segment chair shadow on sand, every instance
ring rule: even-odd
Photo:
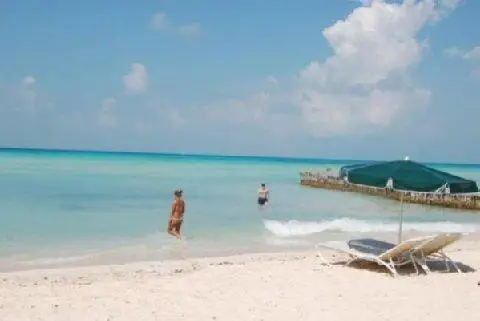
[[[348,245],[350,248],[363,253],[371,254],[377,256],[390,249],[394,248],[396,245],[388,242],[367,238],[362,239],[356,239],[348,241]],[[362,269],[380,273],[388,274],[389,273],[388,269],[373,262],[361,260],[358,260],[351,263],[349,266],[358,269]],[[427,264],[431,271],[431,272],[450,273],[457,273],[456,269],[453,269],[450,263],[450,270],[446,272],[446,266],[444,260],[437,260],[434,258],[429,258]],[[413,264],[408,264],[396,268],[399,275],[407,275],[416,274]],[[472,267],[460,262],[454,261],[463,273],[471,273],[477,271]],[[333,263],[333,265],[345,265],[346,259]]]

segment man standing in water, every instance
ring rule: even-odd
[[[167,231],[169,234],[181,239],[181,235],[180,232],[183,221],[185,209],[185,202],[183,199],[183,190],[174,190],[174,201],[172,202],[172,206],[171,211],[168,222]]]
[[[264,206],[268,204],[269,194],[269,190],[267,189],[265,184],[261,184],[261,186],[257,193],[258,198],[257,201],[259,205],[263,207]]]

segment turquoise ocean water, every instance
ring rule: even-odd
[[[2,149],[0,155],[0,271],[29,268],[111,263],[115,264],[135,261],[173,259],[200,256],[215,256],[272,251],[311,250],[314,243],[318,240],[365,236],[379,236],[394,240],[397,231],[400,206],[398,202],[371,196],[300,187],[298,172],[304,170],[321,171],[331,167],[334,171],[351,161],[311,160],[251,157],[190,156],[151,154],[80,152]],[[412,205],[405,205],[405,234],[425,234],[443,231],[458,231],[475,235],[480,232],[480,213]],[[183,231],[187,241],[183,244],[170,237],[165,231],[173,190],[180,187],[184,190],[187,207]],[[480,165],[433,164],[439,169],[480,181]],[[271,189],[271,201],[267,209],[261,210],[256,206],[256,190],[263,181]]]

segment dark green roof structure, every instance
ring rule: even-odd
[[[450,194],[469,193],[475,193],[480,191],[475,181],[462,178],[424,165],[410,160],[397,160],[399,161],[376,162],[344,166],[340,170],[340,178],[347,178],[349,183],[366,185],[381,188],[385,188],[390,177],[393,182],[393,188],[399,190],[422,192],[435,192],[443,188],[448,187]]]
[[[353,169],[359,168],[374,164],[379,163],[377,162],[371,161],[373,162],[352,164],[341,167],[340,172],[340,177],[344,177],[347,176],[348,172]]]

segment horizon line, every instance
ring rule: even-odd
[[[111,150],[89,149],[77,149],[55,148],[25,147],[0,147],[0,151],[40,151],[47,152],[70,153],[86,153],[109,154],[122,154],[162,156],[174,156],[197,157],[201,156],[208,157],[237,158],[252,158],[277,159],[307,161],[323,161],[328,160],[338,162],[346,161],[347,162],[363,162],[380,161],[401,160],[405,158],[385,160],[386,159],[363,159],[331,158],[310,157],[302,156],[285,156],[263,155],[251,155],[246,154],[242,155],[236,154],[199,153],[167,152],[143,151]],[[480,164],[474,163],[462,163],[434,161],[419,161],[417,162],[426,164],[447,165],[479,166]]]

